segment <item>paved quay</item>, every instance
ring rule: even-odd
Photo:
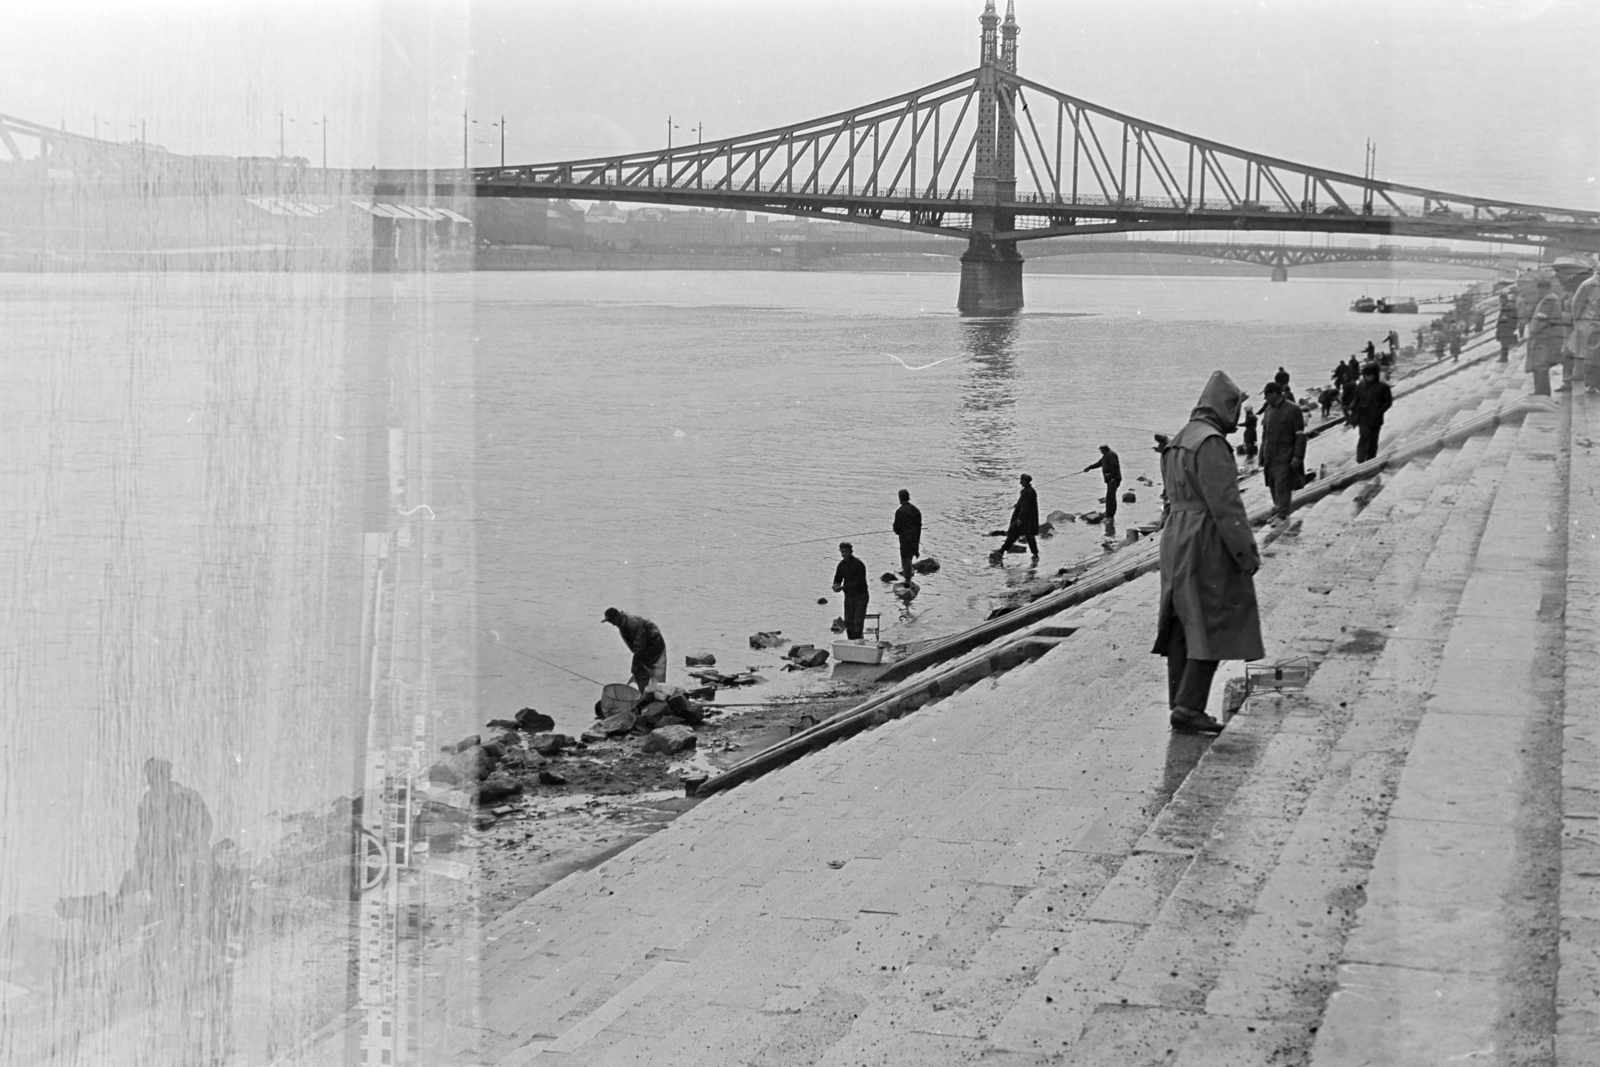
[[[1215,740],[1167,731],[1163,662],[1150,654],[1158,581],[1141,577],[1054,620],[1074,632],[1040,657],[706,800],[661,832],[591,870],[572,875],[483,925],[471,968],[480,999],[454,1029],[450,1062],[511,1067],[538,1065],[1171,1064],[1559,1064],[1600,1064],[1600,654],[1600,499],[1596,499],[1600,397],[1566,395],[1560,401],[1315,502],[1271,538],[1258,583],[1269,660],[1309,657],[1316,670],[1304,692],[1254,694]],[[1524,396],[1519,350],[1510,365],[1469,361],[1397,402],[1384,442],[1428,434]],[[1337,430],[1313,441],[1307,466],[1349,464],[1355,435]]]

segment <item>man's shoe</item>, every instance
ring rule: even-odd
[[[1555,392],[1563,392],[1572,391],[1573,387],[1571,384],[1563,384],[1563,385],[1554,389]]]
[[[1205,713],[1182,708],[1172,710],[1169,722],[1173,732],[1197,734],[1216,734],[1222,732],[1224,728],[1223,724]]]

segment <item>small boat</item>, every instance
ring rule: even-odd
[[[1374,312],[1377,308],[1378,302],[1367,296],[1364,295],[1351,303],[1350,308],[1351,312],[1369,313]]]
[[[1379,313],[1389,313],[1414,314],[1418,313],[1418,303],[1414,298],[1406,297],[1391,302],[1385,298],[1378,298],[1375,310]]]

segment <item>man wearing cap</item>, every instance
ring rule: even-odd
[[[991,554],[991,562],[997,562],[1003,559],[1004,553],[1019,540],[1026,540],[1030,549],[1032,562],[1038,564],[1039,552],[1036,539],[1039,526],[1039,513],[1036,493],[1031,484],[1031,475],[1024,473],[1019,476],[1021,489],[1010,519],[1007,536],[1001,548]]]
[[[1298,406],[1286,400],[1281,386],[1275,381],[1264,386],[1260,456],[1260,466],[1274,502],[1276,519],[1286,519],[1290,513],[1293,490],[1300,487],[1306,442],[1304,418]]]
[[[1101,459],[1085,467],[1084,472],[1098,468],[1101,469],[1106,491],[1104,517],[1108,524],[1114,523],[1118,504],[1117,492],[1122,481],[1119,457],[1109,445],[1102,444],[1099,449],[1101,453]]]
[[[842,561],[837,565],[832,587],[834,592],[844,592],[844,616],[847,640],[859,640],[863,637],[864,621],[870,597],[870,591],[865,564],[853,555],[852,543],[844,542],[838,545]]]
[[[642,699],[653,683],[666,683],[667,650],[663,635],[655,623],[641,616],[625,613],[614,607],[608,607],[604,614],[604,621],[616,626],[624,642],[633,653],[630,671],[632,680]]]
[[[1533,374],[1535,395],[1551,396],[1550,369],[1560,361],[1564,336],[1561,298],[1550,278],[1540,278],[1536,284],[1538,298],[1529,321],[1527,351],[1524,369]]]
[[[1253,575],[1260,567],[1260,556],[1238,488],[1237,468],[1226,437],[1237,427],[1245,395],[1221,370],[1213,373],[1183,429],[1172,438],[1161,460],[1166,516],[1160,546],[1160,603],[1157,638],[1152,652],[1167,657],[1170,725],[1175,732],[1219,733],[1224,725],[1206,713],[1210,689],[1220,659],[1259,659],[1264,655]],[[1298,414],[1298,409],[1282,402],[1281,391],[1275,391],[1280,405]]]
[[[1378,441],[1385,414],[1392,405],[1393,397],[1391,387],[1380,379],[1378,366],[1369,363],[1362,369],[1362,380],[1357,386],[1354,400],[1351,406],[1350,421],[1358,428],[1358,442],[1356,450],[1356,463],[1363,463],[1376,457]]]

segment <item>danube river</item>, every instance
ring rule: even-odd
[[[751,654],[746,637],[761,629],[822,645],[842,602],[830,589],[838,540],[849,539],[867,564],[887,639],[901,642],[942,635],[987,617],[1006,586],[1028,576],[1027,556],[1009,556],[1004,571],[988,566],[989,530],[1005,526],[1022,471],[1034,476],[1042,512],[1095,510],[1103,490],[1097,472],[1074,476],[1108,443],[1122,455],[1125,488],[1139,494],[1119,515],[1122,527],[1156,517],[1159,494],[1134,479],[1159,476],[1151,435],[1180,427],[1211,370],[1225,369],[1255,396],[1281,364],[1301,387],[1325,381],[1334,362],[1393,327],[1408,335],[1424,318],[1357,315],[1346,310],[1354,296],[1395,294],[1393,281],[1034,275],[1026,278],[1028,311],[1013,321],[965,321],[952,310],[956,280],[949,274],[616,273],[481,275],[473,280],[476,314],[479,617],[487,635],[480,662],[486,715],[534,705],[574,731],[590,716],[596,686],[567,671],[606,681],[626,678],[628,654],[601,612],[611,604],[655,619],[668,639],[670,681],[683,683],[683,652],[710,650],[721,668],[762,665],[774,691],[796,683],[775,676],[776,654]],[[876,576],[898,564],[891,526],[898,488],[908,488],[924,516],[923,550],[943,564],[908,605],[895,600]],[[1103,529],[1075,523],[1042,545],[1041,574],[1099,550]],[[1457,291],[1464,282],[1407,281],[1399,292],[1422,296]]]
[[[656,619],[668,638],[671,680],[682,683],[685,651],[713,651],[721,667],[761,666],[772,680],[746,700],[807,684],[746,643],[757,629],[824,644],[841,603],[830,591],[838,539],[852,539],[871,573],[886,638],[900,642],[941,635],[981,619],[1028,569],[1026,555],[989,567],[987,530],[1005,525],[1020,471],[1034,475],[1043,512],[1097,508],[1098,475],[1073,476],[1108,442],[1124,456],[1127,525],[1157,514],[1151,432],[1177,429],[1210,371],[1223,367],[1254,393],[1281,364],[1306,386],[1383,328],[1413,329],[1421,320],[1350,315],[1351,298],[1397,292],[1393,282],[1031,275],[1027,313],[1013,321],[964,321],[955,314],[952,274],[614,272],[358,276],[156,274],[0,277],[8,314],[3,419],[7,601],[0,697],[3,701],[0,916],[48,908],[59,894],[113,891],[131,862],[146,757],[161,756],[207,801],[216,831],[255,855],[288,832],[283,820],[360,788],[369,712],[363,672],[363,538],[433,518],[460,523],[449,547],[469,579],[432,588],[434,644],[460,650],[456,695],[429,708],[434,743],[532,705],[575,734],[590,720],[599,682],[625,679],[629,656],[601,612],[612,605]],[[944,564],[909,604],[892,599],[875,577],[896,561],[890,521],[902,486],[924,512],[924,550]],[[422,444],[430,495],[396,517],[397,475],[381,462],[402,424]],[[1043,572],[1098,551],[1102,529],[1074,524],[1043,545]],[[1408,281],[1402,291],[1420,295],[1457,290],[1463,282]]]

